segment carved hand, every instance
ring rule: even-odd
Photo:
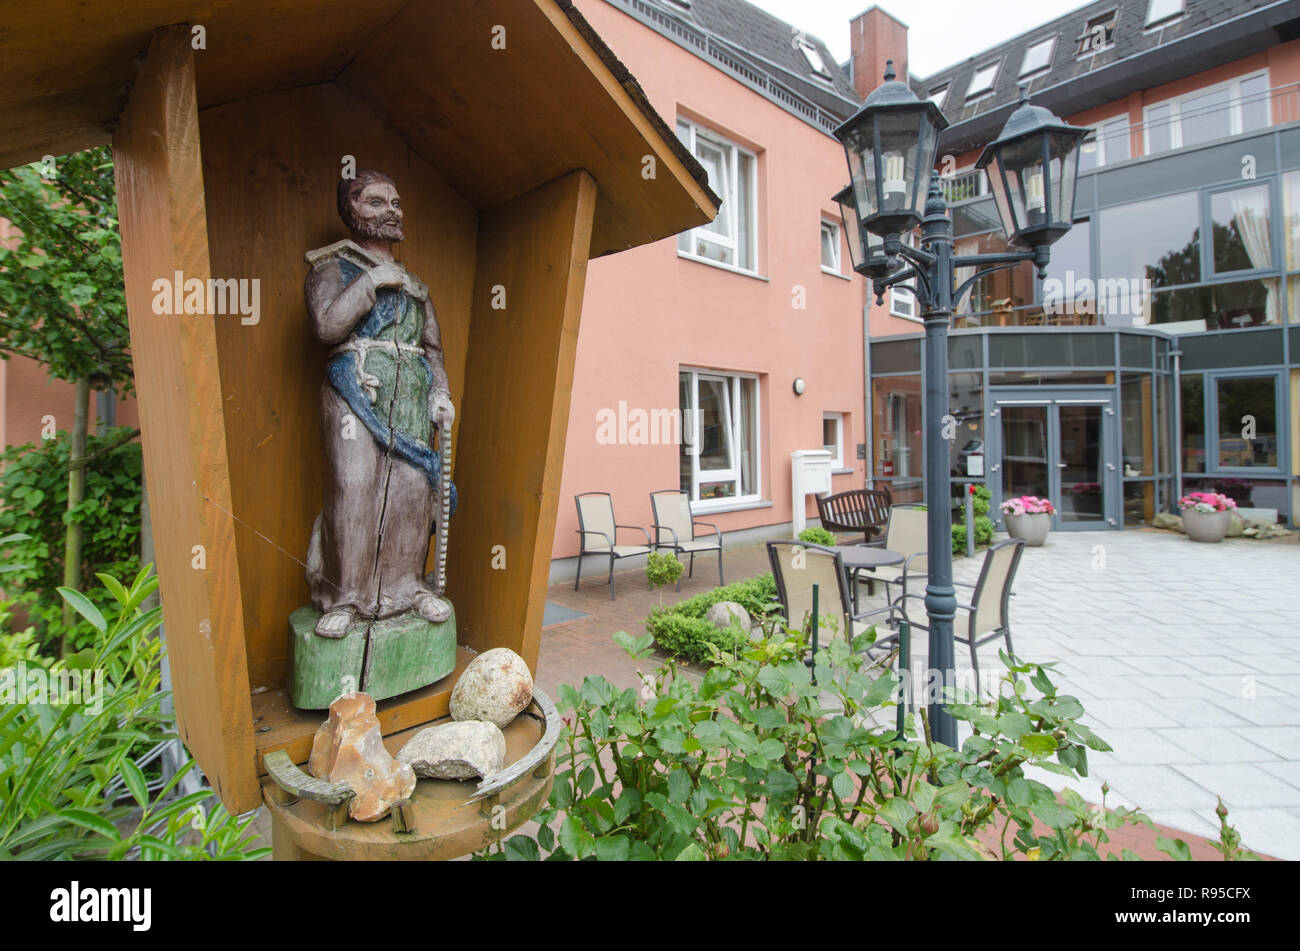
[[[371,269],[367,272],[372,283],[376,288],[395,287],[402,287],[406,281],[406,272],[396,264],[390,263],[383,263]]]
[[[445,430],[450,428],[454,420],[455,413],[449,393],[443,390],[433,389],[430,394],[429,401],[429,410],[430,418],[440,430]]]

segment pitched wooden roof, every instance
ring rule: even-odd
[[[473,3],[445,3],[432,0],[214,0],[130,0],[109,4],[87,4],[78,0],[19,0],[9,5],[0,33],[0,168],[107,143],[155,28],[183,22],[203,28],[203,48],[195,51],[198,109],[304,85],[337,82],[370,105],[477,207],[485,211],[581,167],[591,173],[600,187],[591,256],[651,242],[713,219],[721,202],[708,186],[707,175],[648,102],[638,83],[568,0],[477,0]],[[654,176],[643,173],[652,157]]]

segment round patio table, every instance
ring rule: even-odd
[[[842,562],[852,581],[852,595],[854,611],[858,610],[858,596],[857,575],[860,570],[902,564],[906,558],[900,553],[877,547],[859,546],[835,546],[835,550],[841,555]]]

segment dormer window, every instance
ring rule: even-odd
[[[802,43],[800,48],[804,56],[814,73],[819,78],[829,82],[832,77],[831,69],[823,58],[819,49],[809,43]]]
[[[977,69],[967,91],[966,98],[969,100],[992,92],[995,80],[997,76],[1000,60]]]
[[[1117,14],[1116,9],[1089,19],[1080,38],[1077,52],[1080,57],[1088,56],[1112,47],[1114,43],[1114,37]]]
[[[1146,22],[1147,27],[1163,23],[1181,15],[1184,11],[1184,0],[1149,0],[1148,12]]]
[[[1051,37],[1027,47],[1020,73],[1020,79],[1046,71],[1050,68],[1055,42],[1055,37]]]

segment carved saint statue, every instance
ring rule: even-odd
[[[365,169],[339,183],[336,206],[352,237],[306,254],[311,269],[305,281],[306,304],[316,335],[332,348],[319,400],[325,461],[324,504],[312,534],[307,575],[314,606],[322,613],[314,633],[327,638],[342,638],[356,619],[382,619],[412,611],[431,622],[443,622],[453,610],[425,573],[433,524],[437,522],[445,546],[445,522],[455,508],[455,488],[443,475],[443,455],[434,446],[447,446],[454,416],[437,319],[426,286],[394,259],[393,246],[403,239],[403,212],[395,182],[384,174]]]

